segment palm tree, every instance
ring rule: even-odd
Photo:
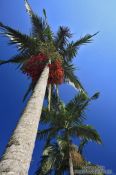
[[[65,106],[61,101],[57,101],[55,94],[52,95],[52,102],[51,111],[48,111],[48,109],[43,109],[43,111],[41,119],[41,123],[48,126],[48,128],[41,130],[39,130],[38,134],[38,138],[41,139],[47,139],[45,148],[44,153],[48,150],[50,149],[49,153],[48,151],[49,156],[46,157],[46,155],[42,158],[43,170],[41,167],[37,173],[39,173],[38,174],[43,171],[50,171],[54,171],[54,167],[58,166],[56,170],[58,169],[59,165],[61,168],[63,165],[63,171],[69,168],[70,172],[71,175],[75,174],[74,173],[73,166],[75,165],[75,161],[74,161],[76,158],[76,163],[80,164],[77,162],[77,158],[82,161],[80,162],[85,162],[84,161],[81,155],[82,153],[83,147],[87,142],[88,141],[94,141],[97,143],[101,143],[101,140],[99,135],[95,129],[91,126],[87,125],[84,124],[85,116],[85,110],[90,102],[90,101],[95,99],[99,97],[99,93],[95,93],[91,98],[89,98],[82,92],[77,95]],[[79,138],[83,140],[82,141],[79,146],[78,151],[74,154],[73,155],[74,151],[72,148],[76,148],[72,144],[75,137],[75,139]],[[56,141],[54,146],[54,139],[57,140],[57,144]],[[45,168],[46,165],[49,168],[46,170]],[[62,152],[56,151],[55,149],[59,150]],[[53,151],[55,150],[55,154],[54,152],[52,154],[52,149]],[[57,162],[60,162],[61,165],[58,164]],[[51,164],[48,166],[45,164]],[[59,156],[59,161],[58,159],[58,154]],[[68,164],[67,162],[66,160],[68,160]]]
[[[77,145],[71,143],[68,145],[69,142],[63,137],[56,137],[56,141],[55,143],[51,143],[44,148],[46,149],[44,149],[41,161],[41,165],[37,172],[35,173],[38,175],[53,174],[51,173],[58,175],[56,174],[61,175],[65,173],[63,172],[70,172],[70,174],[72,174],[70,170],[69,169],[70,166],[69,159],[70,161],[69,157],[71,154],[72,160],[72,167],[81,167],[85,165],[85,161],[81,155],[78,151],[78,149]],[[69,146],[70,146],[70,150],[69,151]],[[73,173],[73,168],[72,171]],[[70,151],[70,155],[69,154]]]
[[[93,164],[89,162],[85,159],[84,155],[80,154],[79,149],[81,142],[78,146],[74,144],[70,143],[70,156],[69,154],[69,150],[68,143],[64,137],[56,137],[56,141],[57,142],[48,144],[44,149],[41,159],[40,164],[40,166],[36,173],[38,175],[47,175],[51,174],[60,175],[64,175],[67,171],[67,173],[72,175],[72,174],[76,173],[76,174],[85,170],[85,169],[83,168],[88,167],[88,174],[87,172],[83,174],[91,175],[89,174],[89,166],[91,171],[93,170],[93,174],[92,175],[95,175],[94,171],[97,172],[98,175],[103,175],[104,173],[101,166]],[[71,154],[72,162],[72,171],[70,171],[70,166],[69,159]],[[85,146],[86,145],[83,145],[83,150]],[[87,142],[89,142],[88,140]]]
[[[14,29],[1,23],[0,24],[1,34],[7,36],[10,40],[10,44],[16,45],[18,50],[18,54],[14,56],[10,59],[6,61],[1,59],[0,63],[1,65],[7,63],[13,63],[18,64],[20,70],[26,73],[32,77],[32,81],[26,94],[24,98],[27,96],[30,91],[34,91],[26,107],[10,140],[8,144],[7,149],[0,163],[0,172],[6,172],[7,174],[11,172],[15,174],[27,174],[29,167],[35,142],[38,125],[40,119],[41,111],[45,94],[46,87],[50,78],[50,69],[48,65],[52,64],[59,59],[62,64],[64,71],[64,82],[70,82],[75,85],[76,88],[83,88],[77,77],[74,74],[74,70],[73,66],[71,62],[74,56],[75,57],[80,46],[83,44],[91,42],[92,38],[95,34],[93,35],[87,35],[83,37],[75,42],[69,43],[68,38],[72,37],[69,30],[67,27],[60,27],[55,38],[48,24],[45,10],[43,10],[44,14],[44,19],[40,18],[34,13],[26,0],[25,1],[26,9],[30,17],[32,24],[32,31],[30,35],[23,34],[17,30]],[[39,56],[39,60],[41,54],[48,59],[41,61],[37,62],[36,66],[33,64],[32,68],[36,69],[37,65],[43,66],[41,71],[36,78],[36,81],[33,80],[32,73],[28,74],[26,71],[30,62],[34,58],[33,60]]]

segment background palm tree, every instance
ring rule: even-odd
[[[66,170],[70,169],[70,175],[74,174],[73,170],[73,166],[75,167],[79,167],[79,163],[81,167],[81,165],[85,165],[84,162],[82,155],[83,146],[89,141],[94,141],[97,143],[101,143],[101,140],[99,135],[96,130],[92,127],[84,124],[85,116],[85,110],[87,107],[90,101],[95,99],[99,97],[99,93],[94,94],[91,98],[88,98],[85,94],[81,92],[72,100],[65,106],[61,101],[57,101],[56,95],[52,96],[52,106],[51,111],[48,111],[48,109],[43,109],[42,117],[41,118],[41,124],[45,124],[49,127],[47,129],[39,130],[38,135],[39,139],[47,139],[45,149],[43,155],[42,162],[43,166],[38,170],[37,174],[46,173],[57,171],[61,173],[61,174]],[[79,138],[83,140],[82,141],[78,149],[77,148],[73,143],[74,139],[75,139]],[[60,162],[60,165],[57,163]]]
[[[70,174],[72,174],[71,173],[69,169],[70,165],[69,164],[69,150],[68,143],[65,138],[59,137],[57,137],[55,143],[48,144],[44,149],[41,159],[40,166],[37,172],[35,173],[38,175],[47,175],[51,174],[60,175],[64,175],[65,173]],[[93,173],[92,175],[94,175],[97,173],[94,173],[94,172],[98,172],[97,174],[99,175],[103,175],[104,173],[103,168],[98,165],[93,164],[87,161],[84,156],[80,154],[79,150],[79,146],[76,145],[71,143],[70,146],[70,151],[73,167],[72,165],[73,170],[73,174],[74,174],[78,172],[79,175],[79,171],[83,170],[83,173],[85,169],[85,167],[88,167],[88,174],[87,172],[83,174],[85,174],[89,175],[92,173],[89,173],[89,168],[90,166],[90,170],[93,171]],[[85,146],[84,144],[83,148],[83,150]]]
[[[70,152],[72,159],[73,167],[81,167],[86,164],[83,158],[79,152],[77,146],[73,144],[70,144],[68,147],[68,141],[63,137],[57,137],[55,143],[52,143],[46,146],[43,152],[42,158],[41,161],[41,165],[37,172],[35,173],[38,175],[43,175],[52,173],[57,175],[64,174],[65,171],[69,172],[69,166],[70,168],[69,161],[69,152]],[[69,151],[69,147],[70,145],[70,149]]]

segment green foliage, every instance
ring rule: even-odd
[[[84,112],[89,104],[92,100],[96,100],[99,96],[99,93],[98,92],[93,95],[93,96],[89,98],[82,90],[78,95],[77,95],[66,105],[66,109],[71,112],[71,113],[74,117],[76,113],[76,116],[85,116],[84,113]],[[85,120],[85,117],[84,118]]]
[[[41,121],[44,124],[49,124],[49,128],[38,133],[38,137],[43,138],[41,135],[46,134],[44,135],[48,136],[50,131],[54,132],[56,135],[59,131],[63,130],[62,131],[66,130],[66,132],[68,131],[70,136],[75,135],[76,135],[79,137],[84,138],[84,137],[89,140],[92,140],[98,143],[101,143],[101,140],[97,132],[93,127],[86,125],[83,124],[83,120],[85,119],[85,110],[89,103],[87,103],[91,98],[90,99],[83,93],[79,93],[78,95],[74,97],[74,99],[69,102],[65,107],[63,104],[62,108],[60,107],[59,109],[59,106],[63,103],[61,101],[61,104],[58,102],[57,110],[56,112],[56,107],[54,111],[54,106],[52,106],[51,111],[46,110],[48,109],[43,109],[43,111]],[[93,95],[92,98],[93,100]],[[56,102],[57,104],[57,101]]]
[[[6,60],[0,60],[0,65],[8,63],[10,63],[23,64],[25,60],[25,63],[29,58],[30,56],[28,52],[23,52],[25,53],[17,54],[18,55],[14,56],[10,59],[5,61]]]
[[[92,126],[83,124],[85,119],[86,119],[85,115],[85,111],[91,101],[97,99],[99,95],[99,93],[95,93],[92,97],[89,98],[85,93],[81,92],[80,92],[66,105],[65,105],[59,100],[58,102],[54,92],[51,100],[53,105],[51,107],[51,111],[48,111],[48,109],[44,108],[42,114],[41,123],[48,127],[46,129],[40,130],[39,129],[38,136],[39,139],[43,139],[47,141],[46,144],[42,158],[41,167],[38,171],[38,175],[40,171],[41,172],[46,169],[46,172],[58,171],[63,172],[67,170],[68,170],[69,151],[77,151],[73,154],[75,155],[76,153],[76,158],[74,155],[74,162],[76,162],[78,158],[79,159],[84,161],[83,157],[84,156],[80,157],[82,153],[83,156],[83,149],[86,144],[90,141],[97,142],[95,143],[101,144],[102,142],[99,134],[98,133]],[[75,138],[81,140],[79,147],[75,145],[73,145],[73,139]],[[44,166],[48,164],[52,166]],[[57,161],[61,163],[58,165]],[[48,169],[44,168],[46,167],[50,167]],[[63,167],[60,165],[64,165]],[[44,171],[43,174],[45,173]]]
[[[76,41],[74,44],[75,47],[78,47],[85,44],[93,42],[92,41],[93,36],[97,35],[99,32],[96,32],[96,33],[92,35],[88,34]]]
[[[74,57],[76,57],[76,56],[78,53],[78,51],[80,47],[81,46],[85,44],[90,43],[92,42],[92,38],[96,35],[98,34],[98,32],[92,35],[88,34],[76,41],[77,42],[72,41],[69,43],[67,43],[67,46],[62,49],[61,53],[65,59],[66,60],[70,62],[71,62]]]
[[[88,140],[95,141],[97,143],[101,144],[102,142],[100,137],[96,130],[91,126],[87,125],[81,125],[77,127],[78,126],[76,126],[69,130],[71,131],[68,132],[72,133],[72,137],[73,136],[77,135],[78,137],[87,139]]]
[[[97,100],[95,99],[99,98],[100,93],[98,92],[94,94],[91,98],[93,100]]]
[[[65,170],[68,166],[68,153],[66,148],[67,146],[67,142],[66,142],[61,138],[57,137],[57,139],[56,143],[50,144],[47,146],[45,148],[43,152],[41,163],[42,166],[40,167],[36,173],[38,175],[43,175],[51,173],[54,171],[55,171],[55,174],[63,174]]]
[[[38,18],[38,16],[37,15],[33,15],[31,19],[32,21],[33,26],[32,27],[32,32],[33,36],[38,38],[39,39],[44,42],[45,40],[44,31],[46,27],[45,20],[44,22],[42,18]]]
[[[69,152],[70,150],[71,154],[75,154],[78,156],[75,158],[81,158],[78,160],[74,160],[75,163],[73,163],[77,165],[82,164],[84,164],[84,161],[81,155],[80,155],[78,151],[78,147],[74,144],[69,143],[67,139],[63,137],[56,137],[56,142],[54,143],[48,144],[50,145],[45,146],[42,157],[41,161],[41,165],[36,173],[38,175],[43,175],[48,174],[54,172],[54,174],[63,174],[67,171],[69,170]]]
[[[18,50],[22,52],[23,53],[24,51],[28,51],[29,53],[34,54],[35,52],[36,46],[37,48],[36,40],[33,38],[28,36],[28,35],[20,33],[19,31],[15,30],[10,27],[5,25],[2,23],[0,23],[0,28],[3,32],[1,34],[9,38],[10,40],[9,44],[13,44],[17,45]]]
[[[88,139],[87,138],[83,138],[80,143],[78,148],[78,152],[82,155],[83,155],[83,151],[85,146],[88,142]]]
[[[71,41],[72,33],[71,33],[69,28],[64,26],[60,26],[56,34],[53,34],[51,28],[48,23],[47,19],[47,15],[45,9],[43,9],[43,14],[44,18],[40,17],[34,13],[32,9],[27,0],[24,0],[27,13],[28,13],[32,24],[32,28],[31,35],[23,34],[19,31],[12,28],[3,24],[4,23],[0,23],[0,27],[1,33],[2,35],[8,37],[10,40],[9,44],[14,44],[16,45],[19,52],[18,55],[15,56],[5,61],[6,60],[0,60],[0,65],[8,63],[13,63],[20,64],[19,68],[22,70],[26,62],[30,59],[32,55],[36,55],[40,53],[41,52],[47,56],[50,60],[54,61],[55,59],[59,59],[62,61],[62,65],[64,70],[64,82],[65,82],[71,85],[75,88],[83,91],[87,94],[79,79],[75,74],[75,69],[72,63],[74,57],[76,57],[78,53],[78,51],[81,45],[91,42],[93,37],[98,33],[96,33],[93,35],[88,34],[81,38],[75,42]],[[33,91],[33,86],[30,85],[24,98],[25,99],[30,92]]]
[[[74,73],[75,69],[73,65],[74,64],[69,63],[65,61],[64,61],[63,65],[64,71],[64,77],[65,75],[64,81],[75,88],[76,89],[78,89],[84,91],[86,94],[86,92],[80,81],[76,75]]]
[[[68,38],[71,38],[72,35],[69,28],[67,27],[60,26],[56,35],[54,41],[56,48],[61,50],[62,52],[62,50],[66,45],[68,42]]]

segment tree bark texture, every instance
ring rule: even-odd
[[[69,153],[69,167],[70,175],[74,175],[73,163],[71,153]]]
[[[43,71],[36,85],[33,93],[29,100],[25,109],[10,140],[7,146],[5,153],[2,158],[0,162],[0,175],[27,175],[32,157],[34,147],[39,123],[42,109],[44,99],[47,83],[49,72],[49,68],[50,67],[46,66]]]

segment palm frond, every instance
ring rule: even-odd
[[[82,92],[79,92],[81,93],[77,93],[79,94],[75,96],[66,106],[66,110],[70,113],[72,117],[71,118],[74,122],[75,123],[76,121],[80,122],[84,120],[85,118],[85,117],[84,113],[86,108],[88,104],[89,103],[85,103],[88,101],[88,98],[86,94]]]
[[[81,104],[83,104],[89,99],[87,95],[85,93],[81,92],[76,95],[75,96],[66,106],[66,109],[70,111],[72,108],[76,107],[77,109],[81,108],[79,107],[83,105]]]
[[[73,163],[74,167],[81,167],[85,165],[85,162],[83,158],[82,154],[80,154],[78,146],[74,144],[71,144],[70,147],[70,151]]]
[[[99,92],[95,93],[92,97],[89,98],[84,92],[80,92],[66,105],[66,109],[72,114],[72,116],[76,117],[75,114],[77,115],[77,114],[81,117],[83,117],[83,115],[87,107],[90,103],[92,100],[96,100],[99,96]]]
[[[47,16],[46,11],[47,10],[43,9],[43,15],[44,13],[45,20],[47,20]]]
[[[56,138],[59,149],[62,151],[68,148],[68,144],[69,140],[64,136],[57,136],[57,138]],[[65,154],[65,156],[66,156],[66,155]]]
[[[41,140],[42,139],[47,139],[48,135],[55,129],[52,128],[47,128],[49,129],[39,130],[37,134],[37,138]]]
[[[76,56],[78,52],[78,50],[76,46],[74,46],[74,42],[72,40],[72,42],[67,44],[65,48],[63,48],[60,52],[64,59],[69,62],[72,61],[73,58],[76,57]]]
[[[83,139],[82,139],[80,143],[78,148],[78,152],[82,155],[83,155],[83,150],[85,146],[88,142],[89,141],[85,138]]]
[[[87,125],[81,125],[77,127],[73,127],[71,132],[75,135],[76,133],[78,137],[83,138],[87,138],[85,139],[93,141],[99,144],[103,143],[102,142],[100,136],[96,130],[91,126]]]
[[[33,13],[33,12],[27,0],[24,0],[27,13],[32,17]]]
[[[88,34],[83,37],[82,37],[74,43],[74,47],[80,47],[80,46],[85,44],[90,43],[92,42],[92,38],[100,32],[96,32],[96,33],[92,35]]]
[[[49,124],[49,123],[54,121],[56,117],[56,115],[55,111],[51,110],[50,112],[48,109],[48,108],[44,109],[42,112],[41,123],[48,124]]]
[[[98,34],[98,32],[92,35],[88,34],[83,37],[82,37],[78,40],[76,42],[72,42],[66,45],[68,46],[66,48],[62,50],[62,54],[65,59],[70,62],[71,62],[74,57],[76,57],[76,56],[81,45],[88,44],[86,43],[91,43],[92,42],[92,38],[96,35]]]
[[[46,27],[46,23],[42,18],[37,16],[32,10],[27,0],[25,0],[25,6],[28,13],[31,19],[32,25],[32,32],[33,36],[38,38],[39,40],[44,41],[45,41],[44,30],[45,32]]]
[[[78,89],[84,91],[86,93],[85,89],[84,88],[79,80],[75,74],[74,76],[74,71],[75,69],[72,64],[66,63],[66,61],[63,65],[65,78],[65,82],[66,82],[68,83],[74,87],[76,88],[74,89]]]
[[[72,35],[69,28],[67,27],[60,26],[58,30],[57,35],[55,37],[54,42],[57,49],[63,49],[66,44],[67,44],[68,40],[66,39],[71,38]]]
[[[83,111],[86,110],[87,106],[89,105],[92,100],[96,100],[99,96],[100,93],[98,92],[96,93],[91,97],[86,100],[81,107],[82,112]]]
[[[30,52],[34,54],[35,54],[35,50],[37,46],[35,39],[34,39],[29,36],[25,34],[23,34],[17,30],[15,30],[12,28],[3,24],[4,23],[0,23],[0,29],[4,32],[1,32],[1,34],[9,38],[10,40],[9,44],[13,44],[17,45],[18,50],[22,52],[27,51],[30,53]]]
[[[14,56],[8,60],[0,60],[0,65],[4,64],[9,63],[22,64],[30,58],[30,54],[27,52],[23,52],[25,53],[21,53]]]
[[[32,24],[33,24],[32,28],[32,32],[33,36],[34,36],[41,40],[41,41],[45,41],[45,36],[44,32],[46,28],[46,26],[45,22],[42,18],[37,16],[37,15],[34,14],[32,17]]]
[[[50,144],[46,147],[44,149],[42,159],[43,165],[42,163],[40,168],[42,173],[43,172],[45,173],[46,170],[46,173],[50,172],[50,169],[52,172],[52,170],[61,174],[63,174],[66,169],[66,166],[68,161],[66,152],[64,152],[63,147],[61,147],[65,145],[61,144],[61,140],[60,139],[60,144],[56,142],[57,143]]]
[[[54,165],[53,158],[49,156],[47,155],[49,154],[45,155],[43,155],[40,162],[38,163],[40,164],[35,174],[38,175],[49,175],[50,172],[51,174],[53,163]],[[46,149],[48,149],[48,147],[45,149],[44,150],[44,151],[48,151]],[[44,154],[44,152],[42,153]]]
[[[51,102],[51,109],[57,113],[62,110],[64,110],[62,109],[66,107],[65,106],[63,102],[61,100],[59,94],[58,85],[55,86],[55,91],[56,92],[52,91]]]
[[[100,94],[101,93],[97,92],[91,97],[91,100],[95,100],[99,98]]]

